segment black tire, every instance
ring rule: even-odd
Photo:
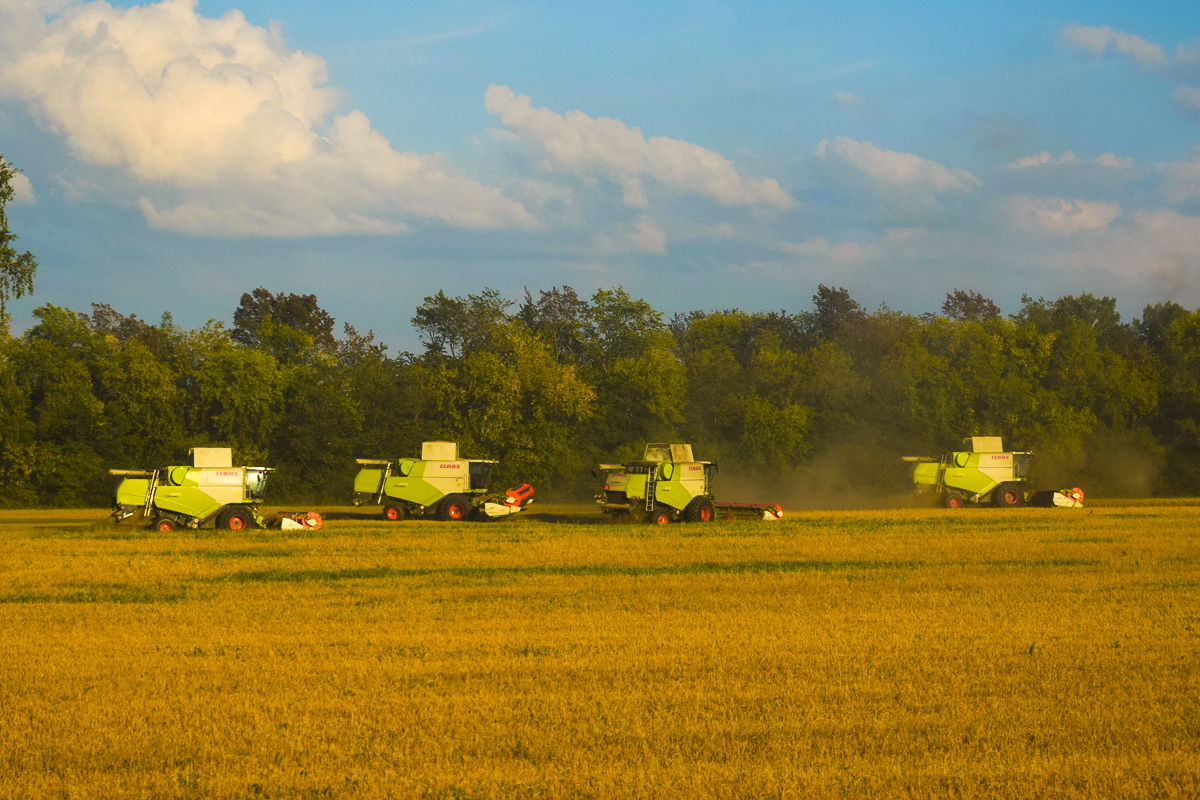
[[[158,517],[153,524],[154,529],[158,532],[171,532],[178,529],[178,525],[173,519],[166,517]]]
[[[686,521],[691,522],[712,522],[715,518],[715,510],[712,502],[710,498],[701,496],[694,498],[685,509],[684,514]]]
[[[403,521],[406,516],[404,507],[396,504],[389,504],[384,507],[383,514],[385,520],[392,521]]]
[[[442,520],[449,521],[465,521],[470,518],[473,508],[465,495],[459,494],[453,494],[446,496],[439,508],[439,515]]]
[[[966,500],[960,495],[953,493],[948,493],[943,501],[946,508],[955,509],[959,509],[966,505]]]
[[[671,510],[665,507],[658,507],[649,513],[648,520],[651,524],[658,525],[667,525],[672,521],[673,517]]]
[[[243,506],[229,506],[219,514],[217,521],[217,527],[226,530],[239,531],[251,528],[254,524],[253,516],[249,510]]]
[[[993,501],[994,505],[999,507],[1012,508],[1024,506],[1024,493],[1020,484],[1014,483],[1003,483],[994,490]]]

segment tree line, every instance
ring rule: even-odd
[[[948,294],[940,313],[918,315],[863,307],[844,289],[819,286],[809,310],[795,312],[695,311],[670,318],[618,287],[582,297],[566,285],[511,300],[488,288],[474,296],[427,296],[411,317],[424,351],[395,353],[347,323],[335,336],[335,322],[312,295],[273,293],[261,287],[243,295],[229,326],[217,321],[186,331],[165,315],[155,324],[95,303],[89,315],[47,304],[34,311],[36,323],[17,339],[0,331],[0,505],[105,505],[111,490],[105,470],[184,463],[191,446],[232,446],[236,463],[274,466],[271,501],[347,502],[357,457],[413,457],[424,440],[456,440],[465,456],[500,458],[499,483],[532,482],[543,496],[569,498],[594,493],[591,464],[639,457],[646,441],[691,441],[698,457],[719,462],[726,500],[742,476],[778,488],[791,486],[815,506],[825,497],[865,497],[903,491],[908,477],[899,455],[939,455],[974,434],[1003,436],[1006,448],[1036,450],[1042,481],[1083,486],[1094,495],[1194,495],[1200,489],[1200,313],[1169,302],[1146,307],[1140,319],[1122,322],[1114,299],[1086,294],[1049,300],[1024,297],[1020,311],[1005,318],[989,299],[962,289]]]

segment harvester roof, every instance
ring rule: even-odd
[[[695,461],[690,444],[677,444],[651,443],[646,445],[645,452],[643,460],[649,462],[658,462],[669,461],[677,463],[691,462]]]

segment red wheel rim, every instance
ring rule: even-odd
[[[461,519],[465,514],[465,508],[459,503],[453,503],[449,506],[448,515],[451,519],[457,520]]]
[[[157,526],[157,530],[160,532],[170,532],[174,527],[172,523],[168,521],[160,521]]]
[[[230,517],[228,524],[230,530],[243,530],[246,526],[246,520],[241,514],[235,514]]]
[[[707,522],[713,520],[713,509],[709,506],[705,505],[700,510],[699,519],[703,522]]]
[[[385,511],[385,515],[387,519],[392,520],[398,519],[399,515],[398,509],[394,507],[388,507]]]
[[[658,525],[664,525],[668,524],[670,520],[669,516],[665,513],[660,513],[656,515],[655,522]]]

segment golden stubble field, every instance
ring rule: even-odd
[[[748,797],[1185,798],[1200,794],[1200,505],[1167,503],[1070,510],[916,510],[792,513],[781,523],[648,526],[590,524],[587,509],[541,509],[530,518],[483,524],[389,523],[337,512],[318,533],[151,532],[98,523],[105,512],[3,512],[0,522],[0,798],[239,797],[595,798]]]

